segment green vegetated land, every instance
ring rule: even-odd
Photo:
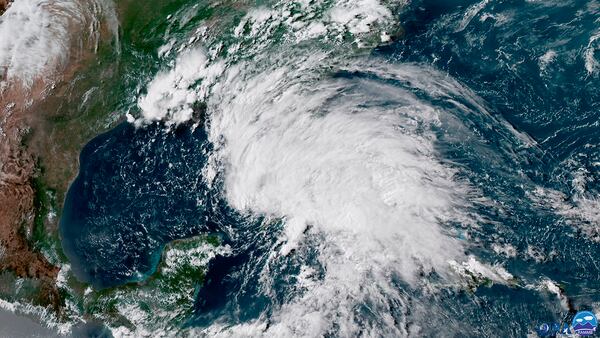
[[[123,121],[126,112],[137,113],[137,99],[144,93],[146,84],[162,69],[168,69],[169,57],[159,58],[158,49],[170,39],[182,39],[202,21],[210,19],[216,10],[207,4],[165,0],[141,1],[118,1],[116,10],[119,18],[118,35],[112,34],[105,21],[102,26],[99,43],[85,51],[73,67],[73,73],[56,82],[42,104],[34,108],[36,116],[24,140],[24,144],[37,159],[36,172],[31,184],[35,191],[35,208],[34,225],[27,237],[31,246],[45,256],[53,265],[65,268],[69,263],[61,248],[58,226],[66,193],[70,184],[77,175],[79,153],[88,141]],[[63,307],[59,316],[65,319],[75,316],[94,318],[119,326],[134,328],[118,311],[126,306],[135,306],[156,320],[160,311],[168,322],[181,321],[192,307],[194,292],[202,281],[208,252],[220,245],[217,237],[201,236],[190,239],[172,242],[166,246],[157,271],[145,281],[103,290],[94,290],[89,286],[78,282],[70,271],[60,273],[58,287]],[[8,301],[23,301],[36,304],[36,295],[41,292],[39,281],[16,278],[11,272],[4,272],[0,277],[6,287],[0,287],[0,297]],[[169,21],[169,15],[184,19]]]

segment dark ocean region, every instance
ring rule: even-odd
[[[474,146],[468,139],[460,142],[443,124],[436,129],[437,149],[443,160],[458,167],[458,178],[464,178],[482,191],[489,203],[476,203],[475,213],[485,220],[475,228],[464,229],[459,238],[467,243],[467,253],[504,267],[516,278],[511,285],[488,283],[459,291],[447,289],[434,296],[411,290],[412,301],[432,303],[432,312],[443,311],[444,316],[433,316],[421,325],[425,335],[453,336],[456,332],[472,337],[525,337],[540,322],[569,321],[576,311],[590,309],[600,303],[600,235],[598,211],[593,209],[600,193],[600,64],[600,2],[594,1],[413,1],[397,15],[404,31],[392,42],[374,49],[372,56],[397,64],[408,63],[434,67],[460,82],[482,98],[491,117],[488,121],[467,112],[452,112],[460,121],[484,141]],[[317,279],[323,279],[327,270],[320,264],[316,247],[321,238],[308,236],[300,251],[274,263],[267,258],[278,246],[277,239],[282,226],[280,221],[257,217],[243,217],[225,204],[221,185],[208,188],[202,176],[211,148],[203,127],[182,126],[169,129],[157,123],[140,128],[124,123],[91,141],[81,153],[81,171],[69,190],[61,223],[62,244],[78,278],[101,288],[142,280],[155,269],[163,246],[170,241],[209,232],[220,234],[233,248],[233,254],[210,261],[205,285],[197,292],[195,314],[186,325],[206,328],[218,319],[234,325],[270,316],[298,294],[292,283],[303,265],[313,267]],[[260,272],[267,266],[273,277],[272,295],[260,288]],[[539,282],[548,279],[557,283],[565,305],[555,293],[540,291]],[[354,309],[361,319],[369,316],[369,303]],[[352,82],[357,74],[334,74]],[[442,102],[433,102],[432,106],[454,109]],[[428,98],[427,94],[411,89],[418,98]],[[402,281],[393,281],[399,290],[407,287]],[[402,317],[390,304],[392,314]]]
[[[405,30],[403,38],[391,45],[379,49],[374,53],[398,62],[414,62],[434,65],[465,84],[485,100],[490,113],[508,122],[513,129],[525,136],[520,145],[491,126],[472,125],[501,156],[501,160],[477,157],[457,147],[440,150],[450,159],[468,167],[462,173],[484,190],[486,195],[502,205],[504,215],[493,215],[497,210],[478,210],[503,226],[484,229],[476,237],[484,243],[510,243],[520,251],[535,247],[541,261],[535,262],[535,270],[527,263],[514,259],[508,260],[509,270],[532,275],[541,273],[561,282],[573,299],[599,300],[600,293],[589,296],[589,290],[599,289],[600,271],[595,258],[600,252],[598,241],[598,218],[567,219],[560,214],[559,207],[551,205],[550,196],[541,196],[546,205],[532,198],[532,192],[542,188],[560,192],[564,208],[575,210],[581,200],[597,200],[600,193],[600,94],[599,67],[589,60],[600,58],[595,39],[600,33],[599,23],[600,5],[597,1],[500,1],[462,2],[416,1],[399,16]],[[440,138],[453,137],[440,131]],[[591,212],[582,208],[580,214]]]
[[[410,62],[432,65],[465,84],[486,101],[488,111],[522,135],[520,139],[505,135],[494,126],[484,126],[463,116],[495,152],[489,157],[468,151],[459,146],[445,147],[442,140],[453,137],[440,129],[441,152],[448,159],[466,167],[461,173],[483,190],[496,206],[480,208],[477,212],[492,221],[469,233],[473,252],[492,261],[503,262],[509,271],[526,283],[542,277],[557,281],[566,298],[567,308],[558,307],[553,295],[539,297],[536,292],[499,286],[478,289],[473,298],[480,306],[453,307],[456,300],[443,301],[456,316],[455,325],[476,326],[484,336],[502,333],[512,336],[523,336],[541,322],[568,322],[576,311],[591,309],[600,301],[599,235],[598,198],[600,191],[600,68],[595,60],[599,59],[600,3],[595,1],[431,1],[413,1],[400,15],[404,35],[392,44],[377,49],[374,54],[399,63]],[[489,250],[494,246],[515,248],[518,254]],[[540,192],[557,191],[559,196],[541,193]],[[487,318],[494,318],[492,323],[483,324]]]
[[[63,248],[71,262],[75,273],[81,280],[102,288],[142,280],[154,271],[160,258],[162,246],[175,239],[191,237],[207,230],[206,222],[211,201],[201,174],[210,148],[203,129],[180,128],[166,132],[164,125],[154,124],[138,129],[128,123],[123,123],[112,130],[95,138],[86,145],[80,156],[80,173],[69,189],[60,226]]]

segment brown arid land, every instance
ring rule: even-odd
[[[0,71],[0,139],[0,273],[11,272],[15,277],[34,280],[38,286],[38,291],[33,303],[48,306],[59,312],[62,302],[56,281],[60,268],[49,261],[36,244],[36,236],[41,230],[49,237],[58,238],[58,219],[45,217],[48,210],[40,207],[40,197],[47,192],[45,187],[57,192],[57,208],[60,209],[65,192],[77,173],[78,167],[78,154],[89,133],[58,128],[48,121],[58,116],[65,117],[64,97],[80,93],[67,93],[72,81],[86,65],[93,63],[97,41],[88,38],[83,31],[86,26],[84,22],[75,22],[69,28],[73,36],[67,61],[50,67],[45,74],[41,74],[29,85],[25,85],[17,78],[8,78]],[[99,39],[105,38],[111,32],[101,25]],[[4,11],[10,1],[0,0],[0,14]],[[70,115],[77,113],[70,110]],[[77,115],[68,117],[76,119]]]
[[[2,107],[0,121],[0,271],[13,271],[17,277],[35,279],[39,281],[43,293],[40,297],[40,304],[58,306],[58,292],[54,286],[59,268],[53,265],[39,252],[33,248],[30,239],[30,234],[34,231],[35,207],[35,193],[33,181],[36,174],[36,160],[24,144],[24,138],[29,129],[25,121],[29,111],[23,104],[30,98],[40,97],[44,82],[38,81],[34,87],[27,89],[20,87],[18,83],[11,83],[0,95],[0,107]]]
[[[12,1],[13,0],[0,0],[0,15],[2,15],[6,10]]]

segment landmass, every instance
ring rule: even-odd
[[[17,78],[8,78],[8,68],[0,65],[0,306],[3,301],[38,306],[40,310],[51,309],[51,316],[60,321],[68,321],[73,318],[96,320],[133,332],[139,323],[127,323],[117,306],[119,298],[128,299],[136,295],[154,293],[155,288],[174,297],[174,303],[165,304],[168,299],[152,299],[140,298],[140,311],[159,309],[158,305],[147,307],[153,301],[175,312],[175,306],[188,312],[192,309],[193,284],[201,281],[204,266],[191,266],[181,259],[195,257],[203,262],[214,246],[214,239],[200,238],[174,242],[166,246],[162,257],[167,260],[174,252],[187,251],[177,262],[162,260],[157,271],[145,281],[103,290],[95,290],[74,278],[67,259],[62,251],[58,230],[64,199],[70,184],[78,173],[80,151],[88,141],[122,121],[124,105],[135,105],[135,87],[139,78],[150,78],[161,68],[155,51],[164,43],[160,36],[149,38],[142,32],[162,14],[154,8],[157,4],[135,1],[125,1],[111,14],[120,16],[119,28],[108,9],[98,18],[84,18],[68,25],[73,39],[70,43],[68,58],[48,68],[29,83],[24,83]],[[7,13],[12,0],[0,0],[0,15]],[[150,327],[156,317],[150,312],[144,325]],[[87,20],[97,20],[98,25],[86,25]],[[167,268],[171,269],[169,277],[162,274]],[[158,6],[170,6],[166,1]],[[183,271],[172,264],[182,265]],[[87,31],[88,27],[95,27],[93,31]]]
[[[8,8],[12,1],[13,0],[0,0],[0,15],[2,15]]]
[[[52,308],[59,314],[64,301],[56,282],[60,267],[60,263],[64,261],[58,238],[58,223],[62,202],[69,184],[77,173],[78,152],[86,141],[99,132],[98,121],[92,123],[76,112],[66,99],[74,100],[72,86],[76,78],[78,70],[95,64],[95,49],[99,47],[95,44],[83,44],[80,50],[74,49],[78,53],[70,53],[66,62],[58,63],[33,79],[31,83],[26,83],[15,77],[9,77],[7,69],[0,76],[0,273],[13,275],[14,280],[28,280],[35,291],[30,292],[26,300],[33,304]],[[110,40],[109,31],[105,22],[99,29],[100,40]],[[0,15],[5,13],[11,4],[11,0],[0,0]],[[81,41],[71,41],[75,47]],[[72,30],[83,28],[73,25]],[[86,39],[85,33],[80,39]]]

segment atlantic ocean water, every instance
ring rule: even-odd
[[[155,271],[164,246],[173,240],[214,233],[232,250],[211,260],[184,328],[207,335],[242,336],[414,336],[525,337],[542,322],[568,322],[577,311],[600,309],[600,1],[442,1],[422,0],[395,6],[389,12],[367,0],[357,18],[385,17],[388,26],[374,19],[363,26],[333,10],[309,9],[284,2],[269,3],[240,18],[223,41],[241,41],[227,50],[217,36],[206,38],[200,51],[183,40],[178,56],[140,97],[138,116],[91,141],[81,153],[79,176],[69,190],[61,223],[62,244],[78,278],[101,289],[142,281]],[[206,104],[206,119],[181,123],[189,113],[190,92]],[[328,16],[348,29],[337,41],[332,29],[310,21]],[[347,38],[383,26],[389,28],[372,39],[348,42]],[[306,23],[286,26],[295,10]]]

